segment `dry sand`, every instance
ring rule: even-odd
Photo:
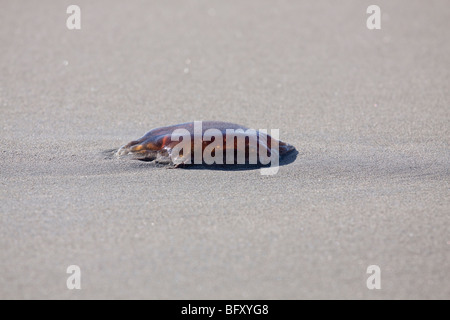
[[[450,298],[450,244],[449,223],[450,133],[450,13],[448,1],[377,1],[383,14],[381,31],[369,31],[366,27],[368,1],[148,1],[1,1],[0,17],[0,298],[186,298],[285,299],[314,298]],[[101,151],[122,145],[155,127],[193,120],[227,120],[255,128],[279,128],[281,139],[298,147],[297,160],[282,167],[276,176],[262,176],[258,170],[239,171],[166,169],[146,163],[105,159]],[[72,32],[66,28],[66,7],[74,2],[82,9],[82,30]],[[381,266],[382,290],[366,289],[366,267],[373,264]],[[79,265],[82,272],[82,290],[66,289],[67,265]]]

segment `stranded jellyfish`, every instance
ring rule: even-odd
[[[274,160],[278,160],[296,148],[271,136],[264,130],[256,131],[234,123],[211,121],[196,121],[152,129],[139,139],[132,141],[118,149],[116,156],[145,161],[151,161],[178,166],[190,164],[256,164],[265,165]]]

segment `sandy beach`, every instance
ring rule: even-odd
[[[448,1],[377,1],[382,13],[381,30],[366,29],[368,1],[156,1],[23,1],[1,0],[0,26],[0,299],[450,299],[450,13]],[[195,120],[231,121],[253,128],[280,129],[280,139],[297,147],[296,160],[280,167],[278,174],[265,177],[257,170],[169,169],[149,163],[111,158],[103,153],[139,137],[152,128]],[[81,7],[81,30],[68,30],[66,9],[71,3]],[[81,290],[69,290],[66,285],[68,265],[78,265],[81,270]],[[369,290],[366,284],[370,264],[381,268],[381,290]]]

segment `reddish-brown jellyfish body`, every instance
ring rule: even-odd
[[[115,154],[120,157],[130,157],[134,159],[145,161],[153,161],[170,164],[182,164],[201,163],[212,164],[211,157],[219,164],[241,164],[245,163],[256,164],[266,164],[262,159],[273,156],[282,157],[296,149],[292,146],[272,137],[265,132],[253,130],[237,124],[217,121],[196,121],[152,129],[142,137],[123,146]],[[180,145],[184,142],[184,148],[180,150]]]

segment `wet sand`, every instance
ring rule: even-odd
[[[116,1],[76,1],[81,8],[81,30],[71,32],[65,26],[69,1],[3,1],[0,13],[0,231],[0,299],[44,298],[259,299],[345,298],[380,299],[450,298],[450,236],[449,232],[450,124],[450,14],[447,1],[378,1],[382,14],[382,30],[370,31],[366,27],[368,1],[264,1],[184,1],[180,2]],[[280,129],[280,139],[295,146],[299,152],[295,161],[283,166],[275,176],[262,176],[258,170],[200,170],[168,169],[147,163],[112,159],[101,153],[140,137],[151,128],[194,120],[218,120],[236,122],[252,128]],[[370,265],[381,266],[381,290],[366,289],[366,269]],[[82,290],[68,290],[66,269],[70,265],[80,265]]]

